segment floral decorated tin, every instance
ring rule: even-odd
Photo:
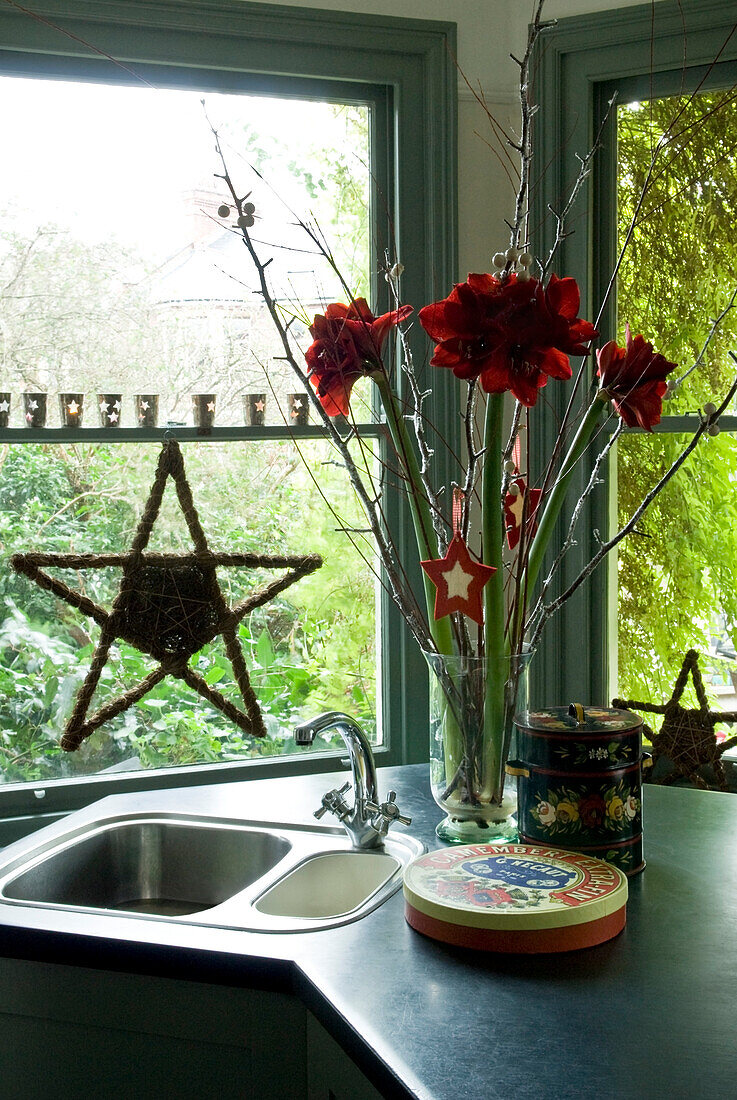
[[[404,872],[405,918],[420,933],[456,946],[485,951],[524,953],[570,951],[593,946],[615,937],[626,925],[627,877],[610,864],[578,853],[542,845],[504,844],[476,844],[429,852],[412,862]]]
[[[508,772],[518,776],[518,826],[521,843],[541,842],[604,859],[630,876],[643,869],[641,777],[642,763],[641,736],[643,719],[629,711],[613,708],[572,706],[522,712],[514,718],[518,733],[519,759],[508,764]]]

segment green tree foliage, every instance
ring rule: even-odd
[[[618,206],[620,239],[624,239],[638,194],[646,186],[646,197],[618,282],[619,340],[623,339],[625,322],[652,342],[668,358],[678,363],[677,378],[694,363],[715,319],[726,306],[737,283],[737,243],[732,232],[737,216],[737,106],[727,93],[707,93],[693,99],[667,98],[619,109],[618,142],[620,168]],[[692,646],[705,652],[723,620],[733,632],[737,619],[737,439],[726,433],[705,441],[647,512],[637,531],[621,545],[619,559],[619,694],[658,701],[670,691],[685,651]],[[626,520],[653,484],[663,475],[684,444],[684,435],[627,435],[618,447],[618,501],[620,521]],[[731,311],[714,338],[702,364],[664,405],[664,415],[692,413],[725,392],[735,371],[727,350],[737,348],[737,311]],[[647,175],[652,152],[665,133],[671,137],[649,182]]]
[[[176,680],[166,680],[138,705],[100,729],[74,754],[60,754],[57,743],[88,665],[98,633],[94,622],[5,567],[0,572],[0,752],[5,782],[86,774],[132,760],[146,767],[216,761],[297,751],[290,731],[298,719],[326,709],[346,709],[374,728],[375,658],[373,639],[373,578],[344,539],[322,497],[323,492],[344,521],[357,524],[356,505],[342,472],[328,463],[329,447],[324,443],[302,444],[303,458],[289,442],[255,444],[197,444],[184,447],[189,480],[204,529],[212,546],[225,551],[321,552],[325,557],[324,569],[253,613],[241,628],[241,643],[270,736],[265,740],[250,739]],[[137,444],[24,445],[9,447],[0,471],[0,551],[3,557],[32,547],[81,552],[118,552],[129,545],[149,490],[159,447]],[[133,648],[121,642],[106,667],[94,702],[100,705],[148,674],[153,663]],[[173,489],[169,486],[149,546],[186,554],[192,547]],[[231,667],[218,640],[195,656],[193,662],[208,682],[238,703]],[[116,592],[121,571],[111,568],[59,575],[108,607]],[[221,569],[222,588],[232,602],[272,574]]]

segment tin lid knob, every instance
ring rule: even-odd
[[[568,708],[568,712],[569,716],[575,719],[578,724],[584,724],[586,721],[586,717],[583,705],[579,703],[571,703]]]

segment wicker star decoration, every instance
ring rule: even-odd
[[[169,674],[180,679],[247,733],[261,738],[267,731],[251,684],[237,632],[243,617],[322,565],[318,555],[215,554],[210,549],[196,511],[178,443],[167,440],[160,454],[155,479],[129,551],[123,554],[16,554],[10,559],[13,568],[95,620],[101,628],[89,671],[79,690],[60,745],[65,751],[74,751],[100,725],[132,706]],[[89,715],[89,707],[115,639],[124,640],[159,663],[155,669],[136,685]],[[173,481],[194,547],[193,553],[183,555],[145,552],[169,476]],[[189,667],[190,657],[221,634],[245,708],[241,710]],[[112,566],[122,567],[123,575],[110,612],[44,570],[49,567],[82,570]],[[217,566],[288,569],[287,573],[260,587],[231,607],[227,604],[217,579]]]
[[[710,710],[698,662],[699,654],[692,648],[686,654],[671,697],[664,705],[659,706],[648,703],[613,699],[612,707],[664,715],[659,733],[655,733],[649,726],[644,725],[644,731],[653,744],[653,764],[663,756],[674,764],[674,769],[659,782],[669,784],[680,778],[686,778],[703,790],[709,787],[697,770],[705,764],[713,768],[720,790],[727,790],[727,780],[721,758],[725,751],[737,743],[737,735],[717,744],[714,731],[717,724],[737,722],[737,712],[714,712]],[[698,709],[685,709],[679,702],[690,674],[692,678],[699,705]]]

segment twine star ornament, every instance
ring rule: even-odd
[[[322,565],[319,555],[215,554],[209,547],[196,511],[178,443],[168,440],[160,453],[155,479],[129,551],[123,554],[16,554],[10,560],[13,568],[96,621],[101,631],[88,672],[78,692],[60,744],[63,750],[74,751],[99,726],[135,704],[169,674],[180,679],[248,734],[261,737],[267,732],[248,674],[238,634],[238,624],[249,613]],[[124,640],[159,663],[143,680],[90,715],[89,708],[115,639]],[[195,550],[188,555],[145,552],[168,479],[172,478]],[[228,700],[188,664],[191,657],[220,634],[244,704],[244,710]],[[123,568],[119,589],[109,611],[45,570],[50,567],[77,571],[114,566]],[[227,604],[216,575],[218,566],[283,569],[287,572],[244,597],[231,607]]]
[[[680,778],[687,778],[703,790],[708,787],[698,770],[699,766],[710,765],[713,769],[720,789],[727,791],[727,781],[721,758],[725,751],[737,743],[737,736],[718,743],[715,734],[716,725],[726,722],[731,724],[737,721],[737,712],[717,711],[710,710],[698,663],[699,655],[694,649],[687,651],[670,699],[664,705],[658,705],[637,701],[613,699],[612,707],[664,715],[662,725],[657,733],[645,725],[644,730],[653,745],[653,765],[662,756],[673,762],[674,770],[660,781],[667,785]],[[686,709],[679,703],[690,674],[699,704],[698,709]]]

